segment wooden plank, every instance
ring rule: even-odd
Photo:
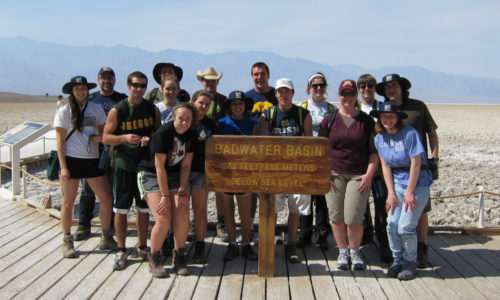
[[[377,278],[374,273],[371,269],[369,264],[367,258],[363,256],[366,266],[366,270],[353,270],[352,272],[354,277],[358,284],[360,290],[364,298],[377,299],[385,299],[387,298],[383,291],[381,287],[376,280]],[[374,246],[372,242],[370,245],[362,248],[371,248],[366,251],[378,252]]]
[[[244,300],[246,299],[250,300],[261,299],[265,299],[266,295],[266,281],[264,277],[258,277],[258,261],[251,261],[247,260],[246,262],[244,279],[243,283],[242,296],[241,298]],[[254,247],[254,250],[259,250]]]
[[[9,199],[5,199],[1,197],[0,198],[0,209],[7,211],[12,206],[18,205],[17,204],[17,202]]]
[[[361,252],[362,252],[368,267],[376,278],[378,283],[383,291],[384,295],[389,299],[397,300],[402,299],[410,299],[411,297],[401,281],[399,279],[387,277],[386,273],[389,265],[385,263],[380,260],[380,254],[378,250],[374,250],[375,246],[371,242],[368,246],[362,247]]]
[[[340,299],[334,285],[333,279],[331,275],[329,267],[324,255],[323,251],[318,247],[314,246],[310,246],[305,248],[305,252],[304,257],[307,264],[314,293],[316,299]]]
[[[133,299],[138,299],[142,296],[152,280],[152,276],[149,270],[149,266],[147,262],[143,262],[131,278],[128,285],[127,284],[116,298],[117,299],[122,299],[126,300]]]
[[[4,228],[5,232],[0,238],[0,247],[2,247],[8,243],[23,236],[27,232],[32,230],[44,223],[49,222],[47,221],[51,220],[38,214],[30,214],[25,217],[21,219],[17,222],[15,222],[10,226]]]
[[[283,244],[277,244],[275,248],[275,260],[276,264],[275,269],[275,276],[266,278],[267,287],[266,294],[266,299],[270,300],[279,299],[290,299],[290,292],[288,282],[288,273],[286,265],[287,264],[285,255],[284,246]],[[260,242],[259,245],[260,248]]]
[[[0,221],[0,231],[9,230],[10,227],[20,221],[24,218],[28,216],[33,215],[35,214],[33,210],[27,209],[23,210]]]
[[[80,244],[78,251],[79,256],[77,260],[72,259],[73,267],[67,270],[66,274],[61,274],[62,277],[53,285],[50,288],[47,292],[42,295],[39,299],[62,299],[72,291],[82,280],[86,278],[89,273],[101,262],[105,255],[98,255],[95,250],[101,240],[97,236],[92,238],[88,239]]]
[[[258,267],[258,276],[269,277],[274,276],[275,262],[274,238],[276,222],[275,203],[275,194],[259,194],[259,232]]]
[[[242,290],[243,280],[244,275],[245,271],[245,263],[246,261],[243,255],[239,255],[238,257],[231,261],[225,263],[225,267],[224,268],[218,295],[218,298],[223,299],[240,299]]]
[[[444,258],[446,257],[440,254],[444,253],[437,247],[434,236],[429,236],[430,243],[429,252],[429,262],[434,268],[435,272],[439,274],[440,277],[444,279],[445,283],[449,285],[460,297],[467,299],[485,299],[467,280],[463,278],[461,274],[457,272],[451,263],[454,263]]]
[[[225,252],[227,247],[227,243],[223,243],[219,238],[214,238],[212,243],[207,251],[208,251],[208,255],[206,259],[205,264],[199,276],[197,285],[192,295],[192,299],[198,299],[202,300],[209,299],[216,299],[218,293],[221,276],[224,266],[223,259],[223,255]],[[169,295],[169,299],[177,299],[176,297],[182,296],[182,291],[176,290],[171,291]]]
[[[10,223],[6,221],[5,220],[12,216],[15,216],[20,213],[27,210],[31,212],[30,208],[27,207],[22,205],[14,205],[13,207],[9,207],[9,209],[5,211],[4,210],[0,216],[0,224],[2,224],[2,226],[8,225]]]
[[[131,278],[143,262],[141,258],[133,258],[131,255],[133,251],[135,251],[133,247],[127,247],[127,253],[128,255],[126,268],[122,270],[113,271],[97,290],[95,292],[90,299],[112,299],[116,298],[125,287],[125,286],[129,284],[134,284],[130,280]],[[131,236],[131,232],[129,230],[128,233],[126,243],[129,245],[134,245],[138,242],[134,231],[134,236]],[[113,263],[108,267],[112,269]],[[114,261],[114,255],[112,255],[113,259]]]
[[[494,268],[491,267],[483,260],[470,251],[462,248],[465,246],[460,242],[455,246],[447,244],[446,241],[454,238],[449,235],[447,239],[441,235],[433,237],[433,241],[440,250],[441,254],[448,260],[453,262],[453,267],[461,274],[484,296],[487,298],[500,299],[500,290],[496,287],[500,282],[500,272],[496,272]],[[481,271],[482,269],[494,276],[497,276],[496,281],[493,276],[490,281]],[[452,243],[457,243],[456,239],[455,241],[449,241]]]
[[[28,232],[26,235],[5,246],[0,249],[0,257],[2,258],[0,261],[0,270],[3,270],[15,263],[26,256],[27,254],[37,250],[40,246],[49,241],[57,235],[59,235],[62,237],[60,228],[57,221],[53,219],[53,222],[49,222],[46,226],[40,226],[40,230]]]
[[[295,264],[287,262],[288,273],[290,294],[292,299],[313,299],[314,297],[313,288],[310,279],[309,273],[307,268],[307,264],[304,259],[304,255],[303,251],[299,251],[302,249],[297,249],[297,252],[302,260],[300,263]]]
[[[498,251],[500,248],[500,237],[484,237],[472,236],[468,238],[472,241],[476,243],[476,245],[481,249],[477,249],[478,253],[482,258],[488,262],[491,266],[500,271],[500,251]],[[499,243],[495,245],[495,241],[498,241]]]
[[[357,284],[352,275],[351,271],[345,271],[337,269],[336,265],[337,259],[339,252],[336,246],[331,248],[332,250],[325,252],[326,259],[333,278],[336,289],[341,299],[360,299],[363,297],[361,292]],[[330,245],[335,245],[335,243],[330,242],[329,241]],[[328,239],[331,241],[331,238]]]

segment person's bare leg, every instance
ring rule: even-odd
[[[160,251],[169,229],[171,220],[170,221],[171,216],[170,209],[165,214],[161,215],[158,214],[155,209],[160,201],[161,197],[161,192],[155,192],[153,193],[148,193],[145,198],[150,208],[152,213],[155,220],[155,223],[151,231],[151,236],[150,243],[151,253],[156,253]]]
[[[420,217],[419,220],[416,230],[417,231],[417,235],[418,241],[427,241],[428,239],[428,218],[427,213],[423,212]]]
[[[235,242],[236,240],[236,233],[235,216],[234,218],[235,210],[234,202],[233,197],[235,196],[229,194],[221,193],[221,198],[223,206],[224,212],[224,220],[228,234],[229,238],[229,242]]]
[[[360,226],[347,226],[347,236],[348,240],[349,248],[355,250],[359,250],[360,246],[362,240],[364,227],[362,225]]]
[[[189,230],[189,213],[190,207],[189,202],[190,196],[188,192],[185,196],[180,196],[177,194],[177,190],[171,190],[169,194],[174,195],[174,202],[171,207],[172,208],[174,239],[175,250],[185,248],[187,238]]]
[[[147,235],[149,224],[149,213],[144,213],[138,212],[136,218],[136,224],[138,236],[138,246],[141,247],[147,246]]]
[[[108,176],[104,175],[99,177],[93,178],[88,178],[87,181],[94,193],[98,198],[100,203],[99,214],[101,222],[101,226],[103,230],[109,230],[111,226],[112,197],[109,189]]]
[[[61,185],[63,196],[63,202],[61,208],[61,226],[64,234],[71,232],[72,219],[74,202],[77,194],[79,183],[79,179],[70,179],[67,181],[61,181]]]
[[[289,212],[288,221],[288,241],[291,242],[295,242],[298,229],[299,223],[300,214],[291,212]]]
[[[116,237],[117,238],[118,248],[126,248],[126,242],[125,244],[127,232],[127,214],[123,214],[115,212],[114,224]]]
[[[347,231],[346,225],[343,220],[338,222],[331,222],[332,230],[337,246],[340,249],[344,248],[348,248]]]

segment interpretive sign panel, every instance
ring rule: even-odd
[[[49,126],[46,124],[30,122],[24,122],[21,124],[16,126],[5,133],[0,137],[0,142],[6,144],[13,145],[29,137],[41,129]]]
[[[206,176],[209,189],[220,192],[264,193],[275,194],[283,193],[306,194],[326,194],[330,186],[330,144],[326,138],[314,137],[246,136],[215,135],[206,140]]]

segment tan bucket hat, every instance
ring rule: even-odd
[[[213,67],[207,67],[203,72],[203,74],[199,69],[196,73],[196,76],[199,81],[203,80],[201,79],[214,80],[218,80],[222,78],[223,74],[221,71],[220,77]]]

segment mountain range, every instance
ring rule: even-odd
[[[410,91],[411,97],[434,103],[467,103],[500,104],[500,79],[448,74],[439,72],[435,72],[417,66],[397,67],[388,67],[372,69],[350,64],[328,65],[304,59],[284,57],[274,53],[255,51],[242,52],[230,51],[222,53],[206,54],[198,52],[169,49],[158,52],[152,52],[137,48],[120,45],[112,46],[71,46],[37,41],[21,37],[0,38],[0,91],[23,94],[40,95],[46,94],[53,95],[60,94],[62,85],[75,75],[84,75],[92,82],[96,82],[98,69],[103,66],[110,66],[115,70],[117,81],[115,89],[126,93],[126,76],[133,71],[138,70],[144,72],[149,78],[149,89],[158,86],[151,74],[154,65],[159,62],[171,62],[182,67],[184,72],[181,87],[191,93],[202,88],[195,75],[198,70],[203,71],[206,67],[213,66],[219,74],[224,73],[217,91],[227,95],[233,90],[250,90],[253,86],[250,73],[251,64],[258,61],[264,61],[269,65],[271,74],[270,84],[274,85],[276,79],[284,77],[290,78],[294,82],[296,91],[294,101],[307,99],[306,86],[308,77],[318,71],[324,72],[328,78],[329,88],[329,101],[337,102],[336,89],[341,80],[349,78],[356,80],[361,74],[370,73],[380,80],[385,74],[396,73],[409,79],[413,85]]]

